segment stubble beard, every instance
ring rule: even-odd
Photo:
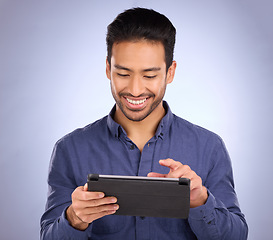
[[[115,94],[111,84],[111,87],[112,95],[116,103],[120,109],[127,119],[131,120],[129,121],[139,122],[143,120],[151,114],[159,105],[162,101],[165,94],[166,89],[166,85],[164,88],[162,93],[156,98],[155,99],[155,95],[150,93],[148,94],[143,94],[143,96],[148,97],[154,99],[154,100],[150,107],[148,111],[142,115],[133,117],[133,113],[131,116],[130,112],[136,113],[138,112],[145,111],[145,108],[139,110],[125,108],[127,107],[123,105],[120,99],[124,97],[125,96],[132,96],[131,94],[123,93],[118,93],[118,96]]]

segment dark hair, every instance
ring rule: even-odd
[[[106,39],[107,45],[107,58],[109,63],[111,63],[112,47],[114,43],[125,41],[133,41],[142,39],[161,42],[164,47],[165,53],[166,71],[171,66],[173,59],[173,54],[174,50],[176,29],[175,28],[167,17],[151,9],[139,8],[133,8],[125,11],[119,14],[112,23],[108,25],[108,30]]]

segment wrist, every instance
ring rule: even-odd
[[[203,186],[202,189],[202,199],[201,197],[202,201],[201,199],[201,205],[204,205],[207,201],[208,197],[208,193],[207,188]]]
[[[84,231],[89,225],[89,223],[83,222],[75,213],[71,204],[67,209],[66,212],[66,218],[72,227],[78,230]]]
[[[204,205],[207,201],[208,197],[208,193],[206,187],[202,186],[202,191],[200,197],[196,200],[195,201],[191,201],[190,206],[192,208],[198,207]]]

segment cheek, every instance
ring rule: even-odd
[[[166,85],[165,80],[162,80],[154,82],[149,85],[148,89],[154,93],[154,94],[159,95],[163,92],[165,91]]]
[[[111,78],[110,83],[111,87],[111,91],[114,93],[116,93],[116,88],[115,84],[113,80],[113,78]]]
[[[111,85],[112,91],[113,91],[117,94],[124,88],[120,82],[121,81],[115,81],[115,80],[112,76]]]

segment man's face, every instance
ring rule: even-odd
[[[136,121],[141,121],[151,114],[162,102],[165,92],[167,83],[172,82],[175,69],[175,61],[166,73],[165,53],[163,44],[159,42],[153,42],[145,40],[135,41],[127,41],[113,44],[111,60],[111,68],[107,62],[106,70],[107,76],[111,81],[111,91],[117,105],[117,113],[121,111],[129,120]]]

